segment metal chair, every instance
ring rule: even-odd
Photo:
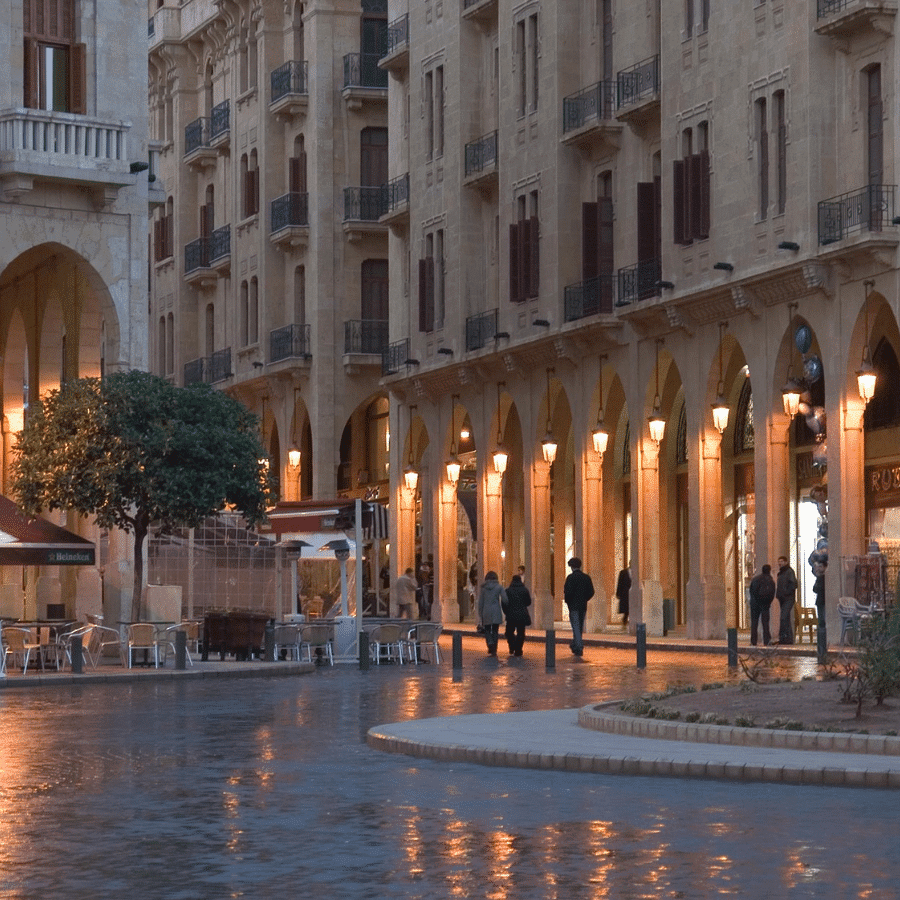
[[[854,643],[858,643],[861,621],[871,618],[872,608],[858,603],[854,597],[840,597],[838,603],[838,608],[841,624],[840,646],[844,646],[848,632],[852,632],[854,636]]]
[[[11,666],[21,665],[23,673],[27,671],[32,652],[36,652],[36,656],[40,659],[41,645],[35,642],[30,630],[13,626],[2,627],[2,641],[5,657],[11,657]]]
[[[328,660],[330,665],[334,664],[332,645],[332,631],[329,625],[312,624],[303,626],[300,633],[301,656],[305,649],[307,662],[313,662],[313,651],[320,651]]]
[[[126,639],[126,645],[122,648],[126,658],[126,667],[130,669],[133,665],[134,653],[143,651],[148,657],[152,653],[155,668],[158,668],[160,663],[160,642],[157,636],[156,626],[151,623],[135,623],[127,626]]]
[[[188,621],[168,626],[163,633],[162,640],[164,652],[163,661],[165,665],[169,649],[175,654],[176,650],[176,634],[182,631],[185,635],[185,657],[188,665],[193,666],[191,651],[198,652],[199,648],[199,640],[200,624],[195,621]]]
[[[404,641],[404,648],[408,659],[415,663],[422,661],[440,663],[441,659],[438,640],[443,628],[442,623],[417,623],[409,629],[408,635]]]
[[[300,661],[301,655],[300,625],[292,624],[282,624],[275,627],[274,632],[274,654],[277,661],[280,657],[283,651],[286,659]]]
[[[383,662],[392,662],[403,663],[405,637],[404,636],[402,626],[395,624],[380,624],[369,630],[370,654],[371,659],[378,665]]]

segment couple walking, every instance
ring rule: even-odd
[[[794,607],[796,598],[797,578],[786,557],[782,556],[778,558],[779,568],[776,581],[771,574],[771,565],[764,564],[760,573],[752,579],[749,588],[749,596],[751,623],[751,646],[757,646],[759,625],[762,622],[763,645],[770,645],[770,627],[769,620],[772,601],[777,598],[779,602],[779,634],[777,643],[786,645],[794,643]]]
[[[532,623],[528,609],[532,601],[530,592],[524,583],[520,574],[514,575],[508,588],[501,586],[496,571],[487,572],[479,590],[478,605],[478,616],[483,628],[489,656],[496,656],[499,634],[499,627],[505,618],[506,624],[505,635],[511,656],[522,656],[524,644],[526,627]]]

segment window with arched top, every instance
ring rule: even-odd
[[[750,379],[746,378],[742,386],[736,410],[734,434],[734,455],[738,456],[753,450],[755,446],[755,436],[753,420],[753,408],[752,391]]]
[[[622,474],[624,476],[629,476],[631,472],[630,434],[630,422],[626,422],[623,439],[623,451]]]
[[[900,364],[893,346],[886,338],[882,338],[878,343],[872,356],[872,363],[877,375],[874,395],[867,405],[864,416],[864,429],[869,430],[900,426],[900,391],[896,388],[900,382]]]
[[[686,408],[685,404],[682,404],[679,413],[677,429],[676,452],[676,465],[686,464],[688,460],[687,439],[687,429]]]

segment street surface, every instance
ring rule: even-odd
[[[894,898],[900,895],[899,813],[897,792],[616,777],[445,764],[377,752],[364,744],[369,726],[414,718],[469,713],[574,707],[685,682],[698,684],[729,679],[725,655],[650,653],[646,671],[638,672],[630,651],[587,647],[580,662],[559,648],[556,672],[545,672],[543,645],[526,643],[524,658],[486,658],[480,640],[465,639],[465,666],[457,678],[449,667],[450,641],[442,665],[318,668],[313,675],[260,679],[141,682],[0,691],[3,779],[0,788],[0,898],[35,898],[286,898],[531,898],[639,900],[646,898]],[[796,675],[810,671],[812,660],[797,659]]]

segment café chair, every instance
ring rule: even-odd
[[[818,623],[818,616],[816,608],[806,607],[799,607],[796,626],[796,630],[798,643],[802,643],[804,634],[808,635],[810,643],[815,643]]]
[[[126,626],[126,645],[122,648],[127,668],[133,668],[134,653],[141,652],[146,653],[148,660],[151,653],[153,657],[154,665],[158,669],[160,662],[160,641],[157,636],[156,626],[151,623],[136,623]]]
[[[163,647],[163,663],[164,665],[170,648],[174,656],[176,649],[176,633],[181,632],[185,633],[185,654],[187,665],[193,666],[191,652],[198,653],[200,638],[200,623],[195,621],[188,621],[168,626],[164,631],[161,640]]]
[[[295,624],[282,624],[275,627],[274,632],[274,653],[276,661],[280,658],[283,651],[287,660],[301,660],[300,626]]]
[[[844,646],[848,632],[852,632],[854,637],[854,643],[858,643],[861,621],[871,618],[871,608],[858,603],[854,597],[840,597],[838,603],[838,609],[841,625],[840,645]]]
[[[312,624],[303,626],[300,632],[301,657],[304,650],[307,662],[313,662],[313,651],[320,651],[328,659],[329,664],[333,665],[332,634],[331,626],[327,625]]]
[[[440,663],[441,659],[438,640],[443,628],[442,623],[417,623],[410,628],[404,643],[404,650],[408,659],[415,663],[426,661]]]
[[[395,624],[381,624],[376,626],[369,631],[370,658],[378,665],[383,662],[396,662],[402,665],[404,653],[404,639],[402,626]]]
[[[32,653],[35,652],[35,658],[41,659],[41,645],[33,640],[33,636],[30,630],[12,626],[2,627],[2,641],[5,657],[11,657],[10,664],[14,667],[20,665],[24,674],[27,670]]]

